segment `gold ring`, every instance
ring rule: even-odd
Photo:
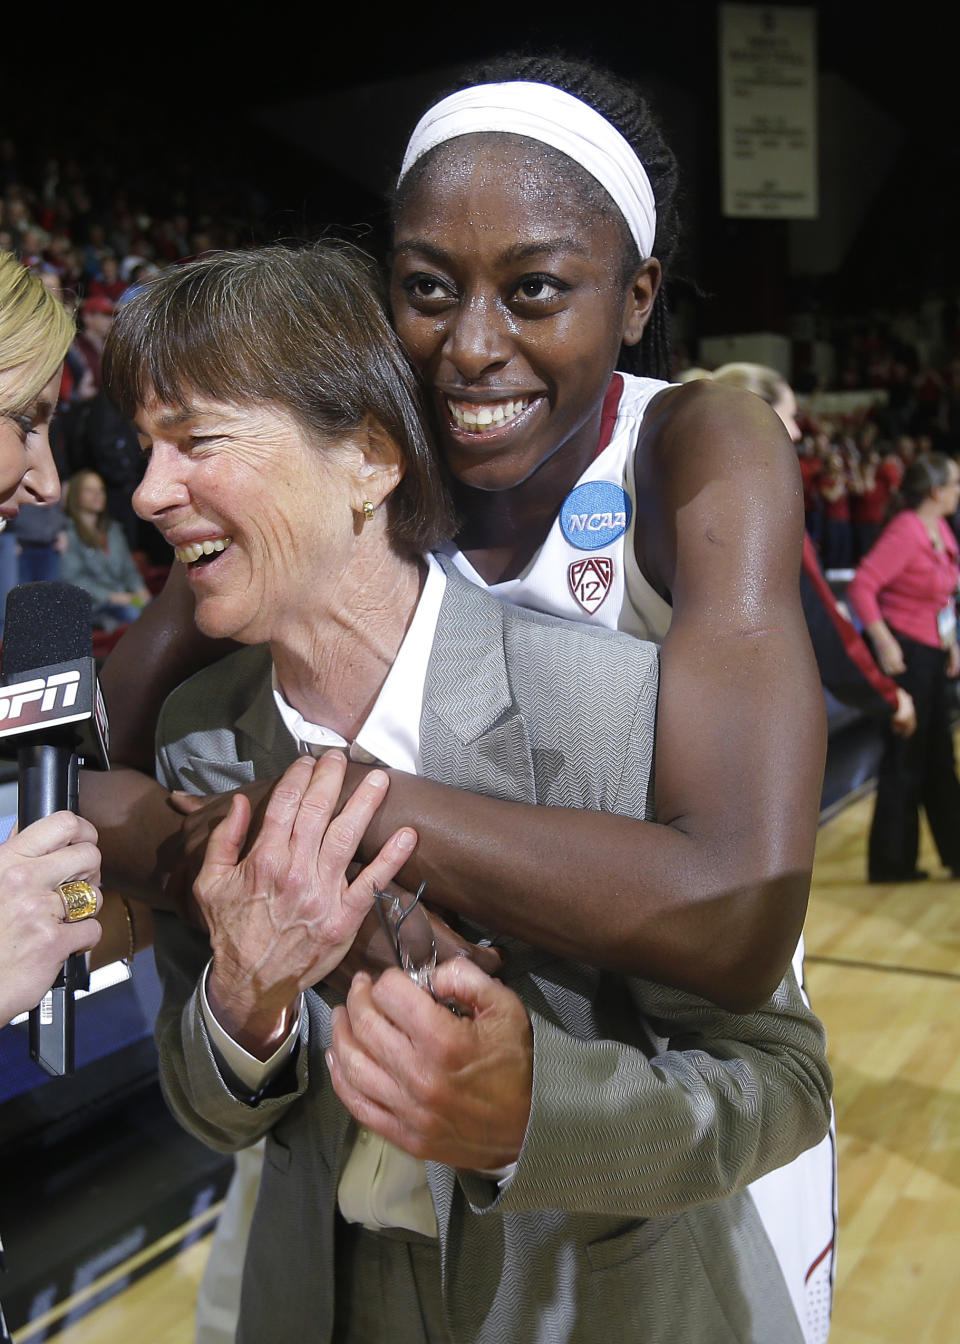
[[[77,922],[92,916],[97,912],[97,893],[95,888],[84,880],[75,880],[59,884],[57,890],[63,902],[65,914],[63,922]]]

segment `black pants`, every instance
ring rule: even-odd
[[[960,782],[957,777],[948,707],[948,683],[945,673],[946,653],[894,632],[903,652],[907,670],[896,680],[915,699],[918,729],[911,738],[898,737],[887,727],[885,751],[879,770],[876,803],[869,841],[869,877],[877,881],[907,880],[916,869],[919,839],[919,808],[923,806],[943,864],[960,875]]]

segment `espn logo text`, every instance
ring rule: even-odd
[[[76,703],[81,675],[78,670],[70,670],[0,688],[0,721],[14,721],[22,717],[26,706],[40,702],[36,710],[32,711],[31,718],[37,713],[44,714],[57,708],[68,709]]]

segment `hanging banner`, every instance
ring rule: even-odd
[[[720,6],[720,59],[721,155],[724,216],[816,219],[818,212],[817,180],[816,17],[813,8],[724,4]]]

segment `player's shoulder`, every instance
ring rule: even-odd
[[[754,393],[713,383],[706,379],[668,387],[652,402],[637,437],[637,474],[682,482],[692,477],[700,479],[704,470],[717,479],[756,469],[766,472],[785,468],[792,474],[799,474],[796,451],[779,417],[767,403]]]

